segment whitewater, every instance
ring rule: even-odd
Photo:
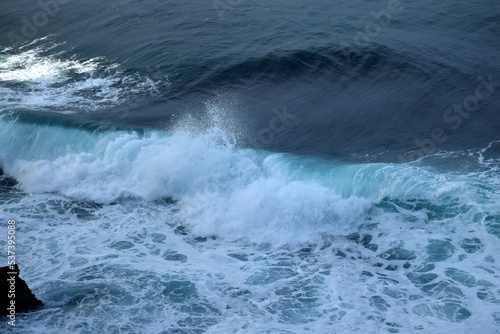
[[[7,221],[16,220],[17,259],[22,277],[45,306],[33,312],[18,315],[15,329],[0,320],[1,333],[373,333],[500,333],[500,138],[498,131],[498,90],[496,6],[473,1],[476,6],[402,2],[404,9],[346,61],[341,42],[354,44],[355,28],[374,21],[371,11],[381,12],[388,4],[340,1],[334,14],[331,4],[321,0],[303,3],[243,3],[216,7],[176,1],[65,3],[35,38],[14,46],[0,40],[0,223],[0,250],[7,251]],[[480,83],[479,77],[492,82],[492,91],[468,117],[454,111],[453,105],[466,103]],[[23,10],[12,4],[3,27],[12,27]],[[455,129],[443,116],[460,117],[460,126]]]

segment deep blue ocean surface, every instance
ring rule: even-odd
[[[1,333],[434,333],[500,333],[500,2],[482,0],[437,2],[428,0],[340,1],[161,0],[4,0],[0,8],[0,217],[0,249],[7,264],[7,220],[16,220],[16,249],[22,277],[46,307],[30,314],[18,315],[15,328],[2,321]]]

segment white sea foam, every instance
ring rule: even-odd
[[[346,233],[362,223],[368,209],[385,198],[416,199],[422,198],[438,203],[451,196],[465,203],[472,200],[479,204],[483,198],[475,194],[467,177],[442,174],[417,166],[382,164],[343,164],[332,161],[259,151],[238,149],[220,138],[220,131],[194,135],[183,130],[171,133],[152,131],[141,134],[130,132],[108,132],[92,133],[82,130],[24,124],[13,125],[2,119],[0,126],[6,135],[1,138],[3,147],[9,147],[0,158],[6,172],[17,179],[22,190],[31,193],[57,193],[71,198],[106,204],[129,198],[150,201],[169,197],[178,203],[175,217],[199,235],[215,235],[233,240],[245,236],[260,242],[287,242],[293,239],[310,240],[312,231],[316,236],[323,232]]]
[[[98,132],[17,122],[6,117],[0,120],[0,163],[6,174],[15,178],[24,194],[13,193],[1,198],[0,219],[16,219],[18,228],[17,239],[24,278],[47,307],[41,311],[24,315],[20,330],[41,333],[65,332],[184,333],[325,333],[325,329],[341,333],[428,333],[477,332],[500,327],[498,264],[500,225],[500,195],[495,168],[465,173],[447,172],[416,164],[358,164],[237,148],[220,123],[205,127],[189,124],[171,132],[157,130],[140,133],[128,131]],[[6,247],[6,241],[0,239],[0,247]]]
[[[457,213],[452,217],[426,222],[428,215],[419,216],[418,210],[395,212],[373,212],[365,215],[375,227],[357,229],[373,236],[371,243],[380,247],[374,251],[357,242],[338,236],[306,243],[308,250],[302,244],[281,248],[276,245],[256,246],[219,239],[194,241],[191,235],[178,234],[175,225],[189,223],[174,220],[169,207],[151,202],[139,203],[129,202],[113,205],[99,205],[77,202],[55,194],[34,194],[2,203],[1,218],[7,215],[18,222],[19,256],[22,260],[22,276],[46,306],[44,310],[21,316],[20,328],[26,331],[35,330],[39,333],[114,331],[143,333],[186,332],[297,333],[321,333],[327,328],[334,328],[337,333],[408,332],[477,332],[483,327],[496,329],[495,317],[499,298],[496,288],[498,281],[498,239],[467,218],[475,212]],[[444,241],[436,246],[452,251],[439,254],[428,246],[437,244],[433,240]],[[479,238],[467,252],[462,248],[465,239]],[[411,254],[396,255],[393,249],[407,249]],[[253,239],[252,227],[247,227],[242,233]],[[436,275],[430,278],[420,277],[423,283],[419,285],[417,275]],[[458,311],[472,313],[461,319]],[[275,232],[270,223],[268,233]],[[0,241],[0,246],[6,246],[6,241]],[[405,269],[404,263],[412,265]]]
[[[3,53],[0,57],[0,111],[24,108],[69,114],[77,112],[95,112],[122,104],[129,98],[150,94],[156,94],[159,90],[168,86],[167,78],[154,80],[136,73],[124,73],[117,64],[112,63],[101,57],[96,57],[89,59],[83,59],[63,53],[58,53],[54,51],[59,45],[43,40],[41,45],[26,50],[22,49],[16,54]]]

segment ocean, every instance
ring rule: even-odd
[[[339,1],[223,0],[106,0],[4,0],[0,10],[0,199],[0,247],[7,266],[8,221],[16,221],[16,258],[22,277],[45,306],[34,312],[16,315],[15,327],[3,320],[0,333],[340,333],[500,333],[500,97],[500,2],[478,0],[438,2],[427,0]]]

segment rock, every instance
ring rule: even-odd
[[[37,309],[39,307],[44,306],[42,302],[36,298],[29,288],[24,280],[19,277],[19,269],[16,263],[13,268],[7,267],[0,267],[0,315],[8,315],[12,318],[12,314],[27,312]],[[11,311],[15,308],[15,312]]]
[[[5,175],[3,170],[0,166],[0,188],[5,187],[5,188],[14,187],[17,183],[17,182],[14,178],[8,177],[10,176]]]

